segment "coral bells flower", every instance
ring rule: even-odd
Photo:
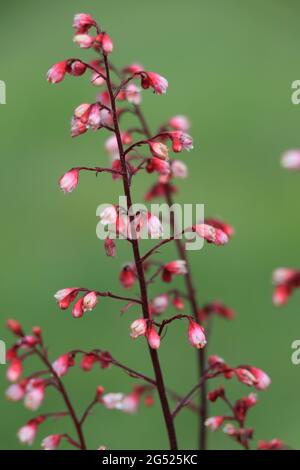
[[[256,386],[257,382],[258,382],[256,378],[248,369],[242,367],[234,369],[234,372],[239,381],[248,386]]]
[[[135,339],[139,337],[139,336],[143,336],[146,334],[147,328],[147,322],[146,320],[141,318],[142,319],[138,319],[133,322],[132,323],[130,327],[130,335],[132,339]]]
[[[207,396],[208,400],[212,402],[215,402],[218,398],[223,397],[224,397],[224,387],[220,386],[219,387],[209,392]]]
[[[289,150],[284,153],[281,158],[281,166],[285,169],[295,171],[300,169],[300,152],[299,148],[294,150]]]
[[[200,322],[206,320],[210,315],[215,314],[230,320],[234,318],[235,314],[233,310],[230,308],[226,306],[221,302],[217,301],[215,301],[204,305],[198,312],[198,317]]]
[[[74,365],[74,360],[72,355],[68,353],[67,354],[60,356],[52,365],[52,367],[55,373],[60,377],[64,376],[68,371],[70,367]]]
[[[7,378],[10,382],[14,382],[18,380],[21,376],[23,371],[22,362],[18,358],[14,358],[16,359],[13,359],[7,370],[6,376]]]
[[[57,63],[52,66],[47,73],[47,81],[54,84],[61,82],[64,78],[67,72],[68,65],[68,61],[63,61],[58,63]]]
[[[223,245],[227,243],[229,239],[225,232],[219,229],[217,229],[210,225],[204,224],[198,224],[194,226],[193,227],[193,231],[194,231],[201,237],[205,239],[208,243],[212,243],[216,245],[217,246]]]
[[[121,283],[124,288],[131,288],[135,282],[136,280],[136,273],[135,268],[133,264],[127,264],[122,268],[119,279]]]
[[[100,220],[103,225],[106,225],[115,224],[117,219],[117,211],[115,207],[116,206],[110,205],[103,210],[100,215]]]
[[[271,379],[270,378],[264,371],[260,369],[255,367],[249,366],[249,370],[250,372],[255,378],[256,379],[255,388],[259,390],[265,390],[269,387],[271,383]]]
[[[205,422],[205,426],[209,427],[211,430],[212,431],[216,431],[222,425],[224,421],[224,417],[222,416],[215,416],[208,418]]]
[[[188,334],[188,339],[190,343],[192,346],[197,348],[198,349],[202,349],[206,344],[206,339],[204,331],[204,328],[199,325],[194,321],[190,319],[189,323]]]
[[[169,126],[176,130],[187,132],[191,126],[190,120],[185,116],[181,115],[177,115],[171,118],[170,118],[168,122]]]
[[[155,157],[164,160],[168,160],[168,147],[164,144],[160,142],[155,142],[149,141],[149,147],[151,152],[154,158]]]
[[[36,436],[38,426],[37,421],[34,420],[30,421],[24,426],[19,429],[18,434],[17,434],[21,444],[25,444],[32,445]]]
[[[153,299],[151,304],[152,310],[154,314],[160,314],[165,312],[168,307],[169,299],[167,294],[162,294],[158,296],[157,296]]]
[[[284,445],[282,441],[278,439],[275,438],[269,441],[262,440],[258,442],[257,450],[280,450],[284,449]]]
[[[229,224],[224,222],[219,219],[215,218],[206,218],[204,223],[214,227],[215,228],[220,230],[226,234],[228,238],[231,238],[234,234],[234,228],[230,225]]]
[[[96,26],[96,22],[95,21],[90,14],[80,13],[74,16],[73,27],[77,30],[82,30],[80,31],[87,30],[93,26]]]
[[[26,394],[24,402],[26,408],[30,409],[31,410],[36,410],[40,407],[44,400],[45,396],[45,384],[44,380],[40,379],[33,379],[29,381],[29,382],[26,389]]]
[[[67,309],[76,297],[78,292],[78,288],[65,288],[65,289],[58,290],[54,296],[57,301],[60,308],[64,310],[65,309]]]
[[[65,193],[70,193],[74,191],[78,184],[79,178],[79,170],[75,168],[69,171],[62,176],[59,181],[59,185],[61,190]]]
[[[62,435],[58,434],[55,434],[47,436],[44,440],[43,440],[41,445],[44,450],[54,450],[58,448],[60,444],[62,437]]]
[[[147,231],[151,238],[160,238],[163,234],[163,227],[158,217],[148,212],[147,215]]]
[[[105,239],[104,245],[105,251],[107,256],[111,257],[115,257],[116,255],[116,245],[114,241],[110,238],[109,237]]]
[[[99,360],[97,356],[96,355],[92,353],[88,353],[83,355],[80,366],[83,371],[91,371],[95,362],[96,362]]]
[[[176,178],[179,178],[184,179],[188,177],[188,170],[186,164],[179,160],[173,160],[171,164],[171,168],[172,176]]]
[[[274,271],[272,276],[272,280],[275,285],[275,288],[273,294],[273,301],[274,305],[279,306],[284,305],[288,300],[290,296],[295,288],[300,287],[300,272],[294,269],[288,268],[279,268]]]
[[[127,395],[123,398],[122,405],[122,411],[129,413],[136,413],[138,409],[140,402],[140,393],[137,391],[133,391],[133,392]]]
[[[90,48],[94,45],[95,39],[95,38],[87,34],[76,34],[73,39],[74,42],[81,48],[85,49]]]
[[[155,93],[160,95],[166,93],[168,86],[168,81],[163,77],[158,74],[151,72],[142,72],[141,74],[142,78],[141,83],[142,88],[147,89],[151,87]]]
[[[91,291],[83,297],[83,310],[84,312],[93,310],[97,304],[97,294],[93,291]]]
[[[141,102],[141,90],[138,86],[133,83],[129,83],[131,84],[128,84],[125,90],[125,93],[127,101],[135,105],[139,105]]]
[[[122,405],[124,397],[124,394],[120,393],[109,393],[102,396],[102,402],[107,409],[122,409]]]
[[[173,299],[172,302],[175,308],[180,311],[184,310],[185,305],[184,304],[183,300],[180,295],[176,294]]]
[[[191,136],[181,131],[171,131],[173,132],[168,132],[167,135],[172,141],[172,147],[173,151],[177,153],[182,151],[184,150],[188,150],[188,151],[193,149],[193,140]]]
[[[160,346],[160,337],[153,326],[149,327],[146,334],[149,346],[153,349],[158,349]]]
[[[6,322],[6,325],[9,330],[14,334],[17,336],[22,336],[24,335],[22,329],[21,325],[20,324],[17,320],[12,319],[8,319]]]
[[[152,173],[154,171],[162,175],[168,176],[169,175],[171,170],[169,162],[156,157],[152,157],[154,158],[149,159],[147,163],[146,170],[148,173]]]
[[[75,318],[80,318],[82,317],[84,313],[83,302],[84,298],[82,297],[77,300],[77,301],[74,305],[72,311],[72,316]]]
[[[69,64],[68,70],[69,74],[76,77],[84,74],[87,68],[86,64],[85,64],[79,60],[74,60],[73,62]]]
[[[95,47],[100,47],[105,54],[108,54],[112,52],[113,50],[113,43],[111,39],[108,35],[107,33],[101,33],[97,35],[95,41]]]
[[[178,261],[173,261],[164,265],[163,270],[162,276],[162,280],[165,282],[171,282],[173,275],[177,275],[186,274],[187,272],[186,262],[183,260],[176,260]]]
[[[10,385],[6,391],[5,394],[7,399],[11,401],[15,402],[19,401],[23,399],[25,395],[26,383],[26,381],[22,381],[22,382],[15,384]]]

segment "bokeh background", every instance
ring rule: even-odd
[[[103,299],[95,311],[81,320],[73,320],[69,312],[59,312],[52,295],[62,287],[77,285],[122,292],[117,280],[119,265],[131,258],[124,242],[118,245],[118,259],[112,260],[104,256],[102,244],[95,236],[97,204],[115,201],[121,189],[120,183],[112,184],[109,176],[82,175],[79,187],[72,196],[64,196],[57,188],[57,178],[74,165],[101,165],[108,161],[102,146],[106,135],[89,133],[73,141],[69,135],[69,122],[74,107],[80,103],[92,101],[97,90],[89,85],[88,77],[67,80],[55,87],[45,82],[45,73],[52,64],[67,57],[91,57],[72,43],[72,19],[75,12],[86,11],[98,18],[115,41],[112,59],[118,66],[137,61],[167,77],[170,83],[168,94],[161,98],[145,91],[143,104],[152,128],[177,113],[187,114],[193,122],[194,151],[183,156],[190,169],[190,179],[179,183],[181,202],[204,203],[207,215],[219,215],[235,226],[236,236],[223,250],[206,245],[202,251],[192,253],[191,260],[201,303],[220,298],[237,311],[234,322],[215,321],[209,351],[220,355],[233,364],[250,363],[265,369],[273,379],[269,391],[259,394],[259,404],[250,412],[248,424],[255,428],[255,439],[278,437],[294,448],[299,448],[299,402],[300,368],[291,364],[291,342],[299,337],[299,294],[294,295],[287,307],[277,311],[271,304],[271,271],[278,266],[300,266],[299,226],[299,176],[280,170],[279,157],[283,150],[300,146],[300,108],[291,104],[291,82],[299,78],[299,2],[293,0],[237,1],[205,0],[125,1],[19,2],[12,0],[1,5],[1,78],[7,84],[7,104],[0,107],[2,165],[0,190],[2,207],[1,250],[1,339],[11,340],[3,325],[7,317],[17,317],[27,329],[36,324],[42,325],[52,358],[75,347],[86,348],[101,347],[129,365],[152,375],[147,351],[142,340],[133,343],[128,336],[128,325],[138,312],[133,309],[120,319],[120,304]],[[152,408],[142,407],[137,415],[131,416],[99,408],[87,422],[86,433],[90,448],[105,444],[111,449],[159,449],[168,446],[158,403]],[[159,353],[167,383],[184,394],[195,382],[195,353],[187,343],[184,324],[171,327]],[[66,385],[80,410],[92,398],[96,384],[101,384],[109,391],[130,391],[134,381],[115,368],[84,374],[74,367],[66,378]],[[21,405],[5,401],[5,366],[1,366],[0,445],[1,449],[20,449],[16,436],[17,429],[33,415]],[[194,449],[196,444],[196,417],[189,411],[183,411],[176,422],[181,448]],[[237,448],[222,432],[208,435],[210,449]],[[63,421],[42,424],[34,449],[47,434],[71,427]],[[135,199],[140,201],[153,176],[145,175],[135,181]],[[61,410],[63,405],[53,390],[49,390],[43,410]],[[227,384],[230,397],[238,398],[250,390],[233,381]],[[164,259],[175,259],[174,250],[165,249]],[[213,404],[210,411],[213,416],[225,409]],[[161,286],[155,286],[151,293],[160,292]]]

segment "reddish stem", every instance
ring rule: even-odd
[[[159,361],[157,351],[149,347],[149,350],[156,379],[156,382],[164,417],[169,439],[170,447],[173,450],[177,450],[177,440],[174,425],[167,398],[165,386]],[[106,83],[110,97],[115,133],[117,140],[123,174],[123,182],[124,192],[127,199],[128,209],[132,206],[130,183],[126,162],[125,153],[123,147],[119,125],[115,101],[115,98],[111,83],[109,66],[107,56],[103,54],[107,80]],[[150,319],[148,300],[147,287],[142,263],[140,253],[138,240],[134,239],[133,238],[132,243],[133,252],[139,284],[142,303],[142,308],[144,319]]]
[[[69,413],[72,420],[79,439],[80,445],[81,450],[87,450],[84,437],[79,420],[74,409],[67,392],[60,378],[55,371],[52,366],[45,354],[44,354],[36,348],[33,348],[42,361],[48,368],[50,372],[55,378],[60,392],[64,400]]]

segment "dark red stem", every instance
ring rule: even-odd
[[[177,450],[177,440],[173,420],[169,406],[164,382],[161,369],[157,351],[149,347],[150,354],[155,375],[157,387],[167,430],[169,439],[170,447],[173,450]],[[130,183],[124,151],[119,126],[114,94],[111,83],[109,65],[106,55],[104,53],[104,61],[107,79],[106,81],[107,87],[110,97],[112,113],[116,138],[117,139],[123,175],[123,182],[124,192],[127,199],[128,209],[132,206]],[[133,252],[139,284],[142,303],[142,308],[144,319],[150,319],[147,288],[143,267],[141,259],[138,240],[134,239],[133,238],[132,243]]]

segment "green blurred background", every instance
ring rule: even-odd
[[[188,114],[193,122],[194,152],[182,155],[190,169],[190,179],[180,183],[180,202],[205,203],[206,215],[219,215],[236,227],[236,236],[226,248],[219,249],[206,245],[202,251],[192,253],[191,259],[201,302],[221,299],[237,311],[234,322],[215,321],[209,351],[220,355],[233,364],[250,363],[265,369],[272,378],[272,387],[259,395],[259,404],[250,412],[248,424],[255,428],[255,439],[278,437],[294,448],[299,447],[299,403],[300,369],[291,364],[291,342],[300,337],[298,312],[300,297],[297,293],[285,308],[277,311],[271,304],[270,272],[277,266],[300,266],[299,227],[299,176],[280,170],[279,157],[283,150],[299,146],[300,108],[291,104],[291,82],[299,78],[299,2],[291,0],[237,0],[141,1],[133,0],[112,2],[90,1],[54,2],[13,0],[1,5],[1,78],[7,84],[7,104],[0,107],[1,139],[2,262],[1,339],[9,339],[3,327],[6,317],[17,317],[27,329],[36,324],[42,325],[52,358],[70,349],[100,347],[110,350],[115,357],[146,373],[153,374],[143,341],[131,342],[127,327],[138,312],[134,309],[120,319],[119,311],[121,304],[103,299],[93,313],[80,320],[73,320],[69,312],[59,312],[52,295],[62,287],[77,285],[122,292],[117,280],[119,265],[131,257],[124,243],[119,243],[117,260],[107,259],[95,234],[97,204],[114,201],[121,190],[120,183],[112,184],[109,176],[94,177],[84,173],[74,195],[64,197],[57,187],[57,178],[74,165],[101,165],[108,161],[102,146],[106,135],[89,133],[73,141],[69,135],[69,122],[74,107],[82,102],[92,102],[97,90],[89,85],[88,78],[67,79],[56,87],[45,82],[45,73],[53,63],[73,56],[90,57],[90,53],[78,50],[72,42],[72,17],[79,11],[89,12],[98,19],[114,40],[115,48],[112,59],[118,66],[137,61],[169,78],[170,87],[166,96],[159,97],[145,91],[143,106],[153,127],[176,113]],[[105,444],[111,449],[158,449],[168,446],[158,402],[154,408],[143,408],[137,415],[131,416],[99,408],[86,424],[86,435],[91,449]],[[175,323],[159,351],[167,383],[183,394],[195,383],[195,355],[185,338],[185,326]],[[109,391],[130,391],[133,381],[119,370],[95,371],[85,375],[74,367],[65,380],[79,410],[91,399],[96,385],[101,384]],[[1,366],[0,447],[4,449],[21,449],[15,436],[17,429],[32,416],[22,405],[7,403],[3,395],[6,387],[5,369]],[[183,411],[176,423],[181,448],[196,448],[196,418],[190,411]],[[234,442],[220,432],[209,434],[209,448],[223,449],[235,448]],[[33,448],[39,448],[40,440],[49,433],[67,429],[64,421],[44,423]],[[43,410],[61,410],[63,405],[53,390],[49,390]],[[135,199],[139,200],[153,178],[145,175],[135,182]],[[250,390],[233,381],[228,384],[229,396],[238,398]],[[225,409],[213,404],[210,414],[215,415]],[[176,256],[170,247],[164,258],[171,260]],[[160,292],[160,286],[155,286],[151,292]]]

